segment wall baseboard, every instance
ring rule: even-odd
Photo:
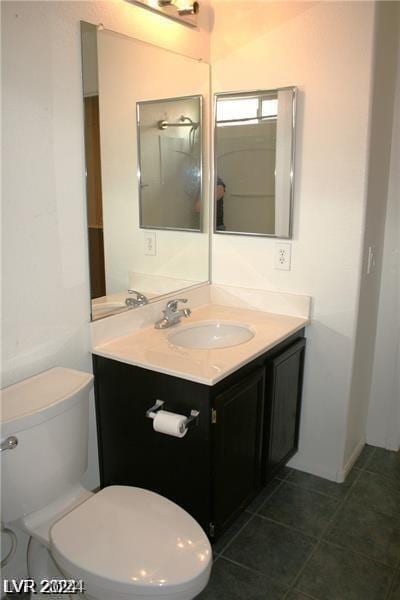
[[[324,468],[319,465],[307,463],[303,463],[297,460],[295,456],[288,464],[287,466],[294,469],[325,479],[332,481],[337,482],[337,472],[329,470]]]
[[[344,482],[354,465],[361,453],[365,445],[365,440],[361,440],[358,444],[347,462],[342,469],[338,471],[336,481],[340,483]]]
[[[400,449],[399,441],[398,441],[394,439],[388,439],[384,442],[383,443],[381,439],[377,439],[369,436],[366,443],[373,446],[385,449],[391,451],[399,451]]]

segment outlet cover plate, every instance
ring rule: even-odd
[[[290,270],[291,266],[291,244],[287,242],[277,242],[275,246],[275,269],[284,270]]]
[[[154,232],[147,231],[144,235],[144,254],[150,256],[156,256],[157,252],[156,243],[156,233]]]

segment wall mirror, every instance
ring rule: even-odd
[[[294,147],[296,88],[292,87],[272,90],[237,93],[216,94],[215,149],[215,189],[214,232],[221,233],[291,238],[291,233],[294,163]]]
[[[92,313],[93,320],[136,307],[170,293],[209,281],[208,186],[203,183],[209,180],[209,135],[202,123],[209,122],[209,64],[86,23],[81,23],[85,136],[89,253]]]
[[[137,119],[139,171],[140,223],[141,228],[170,229],[178,229],[200,231],[200,220],[199,201],[201,197],[201,143],[202,121],[201,96],[137,102]]]

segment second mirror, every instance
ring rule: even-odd
[[[201,96],[194,96],[141,102],[137,102],[137,118],[139,166],[140,223],[141,228],[200,230],[201,166]]]
[[[273,90],[224,94],[216,94],[215,155],[215,232],[279,237],[286,238],[291,237],[291,220],[293,188],[295,107],[296,89],[292,87]]]

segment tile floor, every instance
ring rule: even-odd
[[[400,454],[366,445],[345,483],[338,484],[288,468],[269,484],[214,546],[214,565],[210,584],[196,600],[400,600]]]

